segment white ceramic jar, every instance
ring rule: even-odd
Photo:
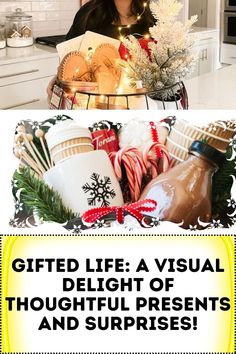
[[[104,150],[98,150],[94,151],[91,140],[91,135],[88,129],[81,127],[73,121],[67,120],[56,125],[50,129],[46,135],[48,145],[52,160],[55,162],[55,166],[44,174],[44,179],[50,187],[59,193],[65,205],[76,213],[84,212],[92,208],[111,206],[120,206],[124,204],[122,192],[110,160],[107,154]]]

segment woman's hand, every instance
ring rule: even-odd
[[[51,101],[53,90],[53,88],[56,82],[57,76],[55,75],[51,80],[48,85],[47,88],[47,93],[48,99],[47,97],[48,104],[49,106]]]

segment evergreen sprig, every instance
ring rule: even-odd
[[[21,191],[20,196],[21,201],[28,207],[31,212],[35,210],[39,217],[45,221],[55,222],[60,223],[64,223],[79,216],[68,208],[64,206],[61,198],[57,192],[52,189],[43,181],[35,177],[30,168],[26,167],[21,167],[19,171],[15,171],[14,178],[17,182],[18,189],[22,190]]]
[[[213,215],[215,214],[219,214],[223,212],[227,213],[228,212],[227,207],[228,203],[227,200],[231,198],[231,189],[233,184],[233,180],[232,176],[236,176],[235,159],[231,161],[227,160],[224,164],[222,168],[214,175],[213,180],[213,189],[212,193],[213,197]],[[226,154],[226,158],[228,159],[232,156],[233,150],[233,148],[229,148]]]

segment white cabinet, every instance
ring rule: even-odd
[[[46,89],[49,82],[56,72],[59,61],[58,56],[53,54],[46,57],[36,57],[30,58],[26,57],[24,61],[20,60],[19,62],[15,61],[7,61],[7,63],[0,66],[0,109],[47,109],[47,103],[46,105],[47,98]]]
[[[195,50],[198,58],[195,68],[194,72],[191,74],[191,78],[215,71],[217,69],[219,61],[219,31],[208,31],[204,32],[198,33],[198,39],[195,46]]]
[[[224,42],[221,46],[221,63],[226,64],[236,64],[236,45],[228,44],[224,44]]]

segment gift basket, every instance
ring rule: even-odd
[[[170,221],[186,229],[194,230],[215,227],[231,227],[236,221],[236,203],[231,196],[233,181],[236,177],[235,161],[236,151],[236,125],[235,121],[217,122],[201,128],[174,117],[168,117],[160,122],[132,120],[124,124],[101,121],[88,128],[82,127],[68,116],[57,116],[44,122],[21,121],[17,127],[14,140],[14,154],[21,162],[13,177],[12,184],[15,203],[15,215],[10,224],[16,227],[25,227],[36,226],[44,222],[57,222],[73,232],[80,232],[89,228],[105,227],[118,223],[129,227],[127,216],[135,220],[143,227],[157,226],[163,221]]]
[[[193,48],[196,38],[191,32],[191,28],[198,18],[194,16],[184,24],[177,20],[182,4],[176,0],[151,2],[150,7],[156,22],[146,35],[126,36],[122,34],[123,29],[121,26],[119,40],[113,39],[88,31],[84,35],[57,45],[60,61],[57,77],[50,105],[51,109],[178,109],[188,109],[188,96],[183,81],[194,69],[196,58]]]

